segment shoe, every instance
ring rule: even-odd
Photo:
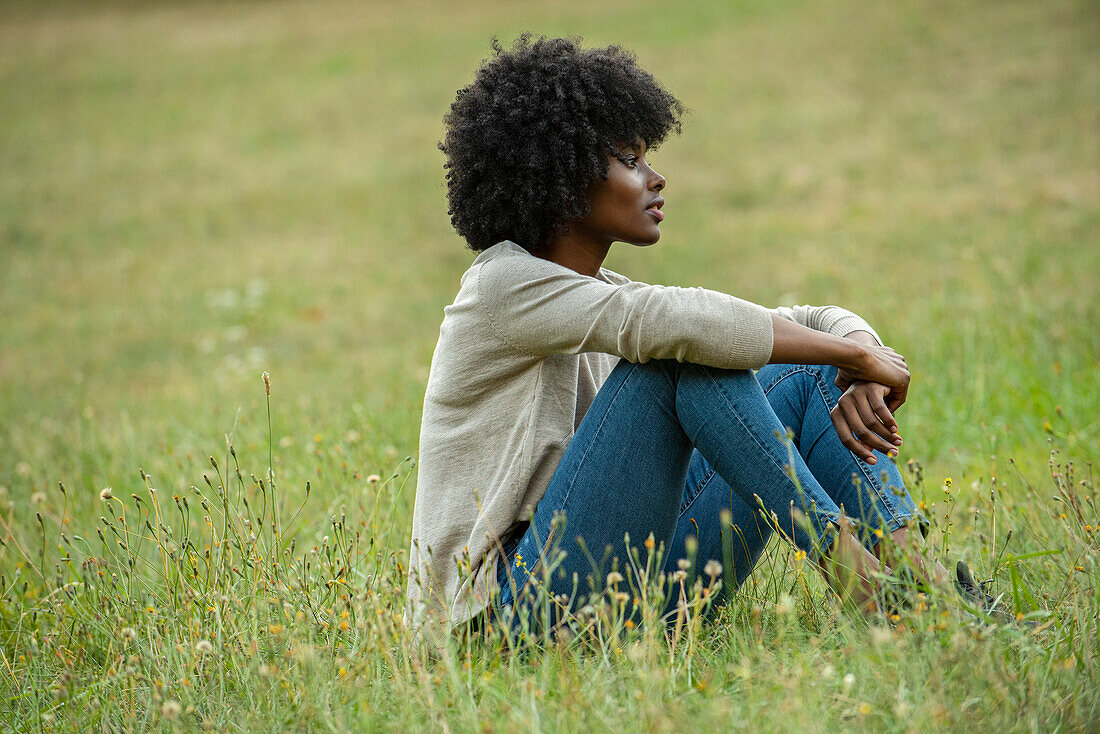
[[[955,588],[965,604],[975,608],[982,614],[1000,623],[1007,623],[1015,620],[1008,605],[1003,600],[1003,594],[995,598],[986,591],[992,583],[992,579],[980,582],[975,581],[966,563],[960,560],[957,564]]]

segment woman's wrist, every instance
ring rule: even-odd
[[[842,343],[838,348],[840,353],[837,359],[833,364],[842,369],[853,372],[859,372],[865,367],[869,355],[869,351],[867,347],[859,341],[851,338],[842,338],[838,340]]]

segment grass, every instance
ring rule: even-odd
[[[534,6],[488,3],[5,4],[0,10],[0,520],[0,726],[14,730],[258,729],[642,730],[697,728],[1095,731],[1100,725],[1098,539],[1092,467],[1100,437],[1100,325],[1098,17],[1089,2],[1042,3],[559,3]],[[608,606],[595,633],[513,654],[457,637],[441,654],[414,645],[400,625],[422,390],[439,320],[470,258],[447,224],[441,178],[440,117],[497,35],[507,39],[525,29],[625,44],[693,109],[684,133],[652,157],[669,181],[665,237],[657,248],[615,251],[608,265],[641,281],[712,287],[766,304],[837,302],[865,316],[914,366],[912,398],[900,415],[912,490],[936,520],[931,546],[966,560],[1038,628],[979,626],[934,600],[902,619],[867,626],[839,612],[819,581],[779,545],[715,622],[692,622],[673,646],[645,626],[628,631]],[[260,372],[271,372],[270,416]]]

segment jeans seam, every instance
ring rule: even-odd
[[[695,486],[688,496],[686,500],[683,501],[679,511],[680,516],[687,511],[694,502],[701,494],[703,490],[717,472],[714,468],[711,468],[699,482]]]

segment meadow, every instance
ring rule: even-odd
[[[1093,470],[1100,443],[1100,15],[1092,2],[586,2],[285,1],[0,4],[0,728],[13,731],[272,730],[589,731],[759,730],[766,731],[1100,731],[1100,535]],[[683,130],[650,158],[668,180],[662,242],[654,248],[613,250],[608,266],[640,281],[711,287],[767,305],[835,302],[864,316],[911,364],[914,385],[899,420],[906,442],[899,461],[934,525],[928,545],[949,564],[962,557],[1018,615],[1013,625],[982,621],[940,593],[896,617],[867,622],[841,610],[813,571],[779,544],[714,621],[699,619],[709,579],[689,588],[695,604],[674,640],[649,625],[627,626],[610,602],[574,637],[516,645],[457,633],[441,651],[416,643],[401,625],[421,401],[439,323],[472,256],[448,225],[442,180],[441,117],[498,35],[505,42],[524,30],[628,46],[691,110]]]

